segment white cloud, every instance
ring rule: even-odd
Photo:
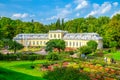
[[[93,6],[94,10],[90,12],[90,13],[85,16],[86,17],[91,16],[89,15],[94,15],[92,16],[97,15],[104,14],[109,11],[111,10],[112,5],[108,2],[104,2],[100,7],[97,3],[97,5],[93,4]]]
[[[18,13],[16,13],[11,16],[14,18],[25,18],[29,16],[28,13],[22,13],[24,14]]]
[[[113,5],[113,6],[117,7],[115,6],[118,6],[119,3],[118,2],[114,2]]]
[[[88,4],[89,3],[85,0],[75,0],[75,2],[77,5],[75,9],[75,10],[79,10],[87,6]]]
[[[24,14],[20,13],[16,13],[12,15],[12,18],[24,18],[31,17],[35,17],[35,15],[30,15],[27,13],[22,13]]]
[[[94,3],[93,6],[94,9],[98,9],[99,8],[99,4]]]
[[[53,20],[59,18],[57,16],[53,16],[49,18],[46,18],[46,20]]]
[[[101,14],[103,14],[107,12],[111,9],[112,6],[111,5],[109,2],[105,2],[104,5],[103,3],[100,9],[101,10]]]
[[[57,14],[51,17],[46,19],[47,20],[52,20],[60,18],[65,18],[72,12],[71,9],[71,4],[67,4],[67,6],[66,4],[64,8],[58,8],[56,9],[57,13]]]
[[[66,6],[65,4],[65,8],[70,8],[71,6],[71,4],[67,4]]]
[[[111,17],[112,17],[117,14],[120,14],[120,10],[115,12],[114,12]]]

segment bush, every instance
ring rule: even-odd
[[[83,46],[79,48],[80,54],[85,54],[86,55],[92,53],[92,51],[90,47],[88,46]]]
[[[1,60],[5,59],[3,57],[3,55],[4,54],[0,53],[0,60]]]
[[[50,71],[43,76],[43,78],[47,79],[48,80],[90,80],[88,76],[85,74],[79,72],[79,70],[71,67],[66,68],[62,67],[63,68],[55,68],[54,71]]]
[[[68,53],[71,55],[75,54],[74,53],[74,51],[69,51]]]
[[[94,55],[94,56],[99,57],[103,57],[104,55],[104,54],[102,50],[99,50],[95,52]]]
[[[58,53],[53,53],[52,52],[48,53],[49,54],[45,57],[49,60],[59,60],[60,59]]]
[[[8,54],[4,54],[0,53],[0,60],[14,61],[17,60],[34,60],[32,59],[37,60],[41,60],[46,58],[46,55],[42,55],[31,53],[30,54],[24,53],[18,53],[14,54],[12,53]]]

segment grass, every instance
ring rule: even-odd
[[[22,73],[14,71],[8,69],[0,68],[0,80],[45,80],[43,79],[42,78],[29,75]]]
[[[32,63],[31,61],[10,61],[12,62],[8,61],[0,61],[0,72],[3,72],[1,76],[0,74],[0,79],[1,77],[5,78],[3,77],[7,76],[11,78],[9,80],[19,80],[19,79],[15,79],[17,78],[13,76],[17,76],[20,77],[18,76],[25,78],[25,79],[21,79],[20,80],[30,80],[32,79],[30,79],[26,79],[27,78],[29,78],[25,75],[28,75],[32,77],[34,77],[33,79],[32,80],[40,80],[43,79],[40,77],[42,77],[44,73],[40,71],[40,70],[39,66],[38,67],[34,69],[30,68],[30,67]],[[35,65],[37,65],[41,63],[44,63],[48,61],[44,60],[37,60],[39,61],[35,61],[34,64]],[[8,80],[9,79],[2,79],[4,80]],[[9,74],[9,75],[6,74],[10,73]],[[2,80],[1,78],[0,80]],[[38,78],[39,76],[39,79]],[[37,78],[35,79],[34,79],[35,78]]]
[[[108,57],[112,58],[116,60],[120,60],[120,51],[116,51],[118,52],[112,53],[105,54],[106,57]]]

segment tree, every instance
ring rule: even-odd
[[[88,46],[83,46],[79,48],[80,55],[81,54],[85,54],[86,55],[91,53],[92,51],[90,47]]]
[[[57,48],[60,54],[60,51],[65,49],[65,41],[60,39],[51,39],[53,40],[49,40],[46,44],[46,51],[51,51],[49,52],[53,51],[54,48]]]
[[[64,18],[62,18],[61,28],[62,27],[61,29],[64,30],[65,25],[64,24]]]
[[[117,45],[118,45],[116,41],[111,41],[109,44],[109,46],[111,49],[110,48],[111,52],[115,52],[116,50]]]
[[[21,49],[25,47],[21,44],[15,41],[11,41],[13,40],[9,41],[9,50],[14,50],[14,53],[16,53],[16,51]]]
[[[4,41],[0,40],[0,49],[3,48],[3,42]]]
[[[61,29],[60,18],[58,18],[56,23],[56,27],[57,29]]]
[[[92,50],[93,53],[97,48],[98,44],[96,41],[92,40],[91,40],[87,42],[87,44]]]
[[[117,42],[115,41],[111,41],[109,44],[109,46],[110,48],[117,47]]]

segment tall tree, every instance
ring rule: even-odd
[[[60,54],[60,51],[65,49],[65,41],[60,39],[51,39],[53,40],[49,40],[46,44],[46,50],[49,51],[53,51],[54,48],[57,48]]]
[[[98,45],[96,41],[92,40],[91,40],[87,42],[87,44],[92,50],[93,53],[97,48]]]
[[[57,29],[61,29],[61,27],[60,18],[58,18],[56,23],[56,27]]]
[[[64,30],[65,25],[64,22],[64,18],[62,18],[61,29],[62,30]]]
[[[9,41],[9,50],[14,50],[14,53],[16,53],[16,51],[21,49],[25,47],[21,44],[15,41],[11,41],[13,40]]]

